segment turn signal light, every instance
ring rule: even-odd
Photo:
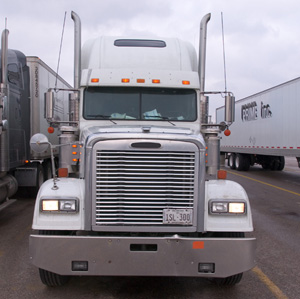
[[[227,171],[223,170],[218,170],[217,177],[218,175],[218,179],[224,179],[224,181],[227,177]]]

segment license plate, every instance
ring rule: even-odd
[[[191,209],[164,209],[163,214],[163,223],[166,224],[175,224],[188,225],[192,224],[192,214],[193,210]]]

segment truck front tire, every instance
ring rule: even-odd
[[[228,277],[222,278],[214,278],[208,279],[212,282],[219,286],[233,286],[240,282],[243,276],[243,273],[239,273]],[[244,238],[245,236],[244,232],[217,232],[219,233],[214,233],[215,238],[216,237],[223,238]]]
[[[224,278],[216,278],[212,279],[213,283],[220,286],[233,286],[241,281],[243,274],[244,273],[240,273],[238,274]]]
[[[68,276],[64,276],[54,273],[48,271],[43,269],[39,269],[40,278],[43,284],[44,284],[50,287],[62,286],[66,284],[69,281],[70,277]]]
[[[43,284],[50,287],[62,286],[66,284],[69,281],[70,277],[68,276],[64,276],[39,268],[39,272],[40,278]],[[72,232],[66,231],[60,231],[44,230],[40,230],[38,235],[68,235],[72,234]]]

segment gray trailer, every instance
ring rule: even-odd
[[[54,71],[37,57],[27,57],[18,50],[7,49],[7,42],[8,30],[4,30],[2,35],[1,58],[0,112],[0,210],[11,202],[7,199],[14,195],[19,187],[31,187],[31,190],[37,190],[44,180],[51,175],[50,150],[38,154],[30,151],[29,142],[31,136],[37,132],[44,132],[53,143],[58,142],[57,128],[51,135],[47,130],[49,126],[44,117],[44,94],[50,87],[57,86],[57,88],[70,88],[71,86],[54,72]],[[62,121],[67,120],[68,104],[67,93],[56,93],[55,103],[55,116],[57,120]]]
[[[225,155],[228,160],[228,164],[232,169],[243,170],[248,170],[251,165],[260,164],[264,169],[283,170],[286,156],[295,157],[300,168],[300,118],[298,113],[300,110],[300,103],[299,99],[300,93],[300,77],[292,80],[258,93],[240,100],[236,102],[236,119],[231,128],[231,135],[227,137],[222,134],[221,145],[221,154]],[[216,110],[216,119],[218,123],[224,119],[224,107],[221,107]]]

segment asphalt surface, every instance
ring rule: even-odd
[[[34,199],[23,198],[22,194],[19,194],[15,203],[0,212],[0,298],[70,298],[74,299],[81,298],[238,298],[300,298],[300,277],[299,273],[300,265],[300,172],[295,159],[287,159],[286,168],[281,172],[263,170],[259,167],[252,167],[249,172],[237,172],[225,167],[228,172],[228,179],[239,182],[247,191],[251,204],[255,231],[247,236],[257,237],[256,267],[252,270],[245,273],[241,282],[233,287],[218,287],[205,279],[197,278],[141,277],[73,277],[68,284],[62,287],[50,288],[43,285],[39,278],[38,270],[30,263],[28,251],[28,237],[31,232],[31,228]]]

